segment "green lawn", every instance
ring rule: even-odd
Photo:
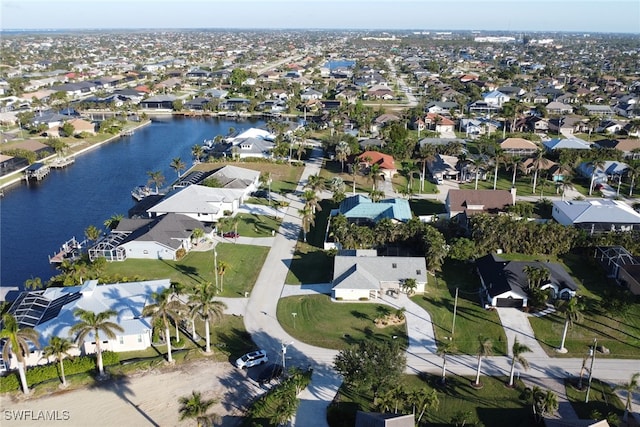
[[[446,388],[435,384],[440,377],[434,376],[428,376],[424,379],[420,377],[407,375],[402,377],[402,385],[405,390],[410,391],[422,389],[430,390],[435,389],[437,393],[439,402],[437,410],[429,411],[424,415],[420,425],[426,425],[440,427],[455,425],[451,419],[458,414],[466,414],[466,425],[473,425],[478,422],[485,426],[498,427],[532,427],[536,425],[533,421],[530,403],[522,399],[524,387],[518,380],[516,389],[511,389],[504,386],[506,378],[480,377],[484,387],[478,391],[470,387],[471,378],[453,376],[449,375]],[[328,412],[329,423],[331,427],[353,426],[356,410],[377,411],[372,402],[374,397],[369,393],[361,393],[353,390],[343,384],[335,400],[338,404],[331,405]],[[402,414],[412,414],[412,408],[403,408]]]
[[[389,306],[373,303],[345,303],[331,302],[330,297],[326,295],[310,295],[287,297],[279,300],[277,311],[278,320],[285,331],[299,341],[316,346],[333,349],[343,349],[349,345],[365,339],[390,340],[395,335],[405,347],[408,342],[405,325],[391,326],[384,328],[377,328],[373,321],[390,310]],[[293,313],[297,313],[294,318]]]
[[[616,289],[617,285],[604,274],[603,270],[585,255],[570,254],[562,257],[561,260],[579,285],[578,294],[583,296],[586,301],[586,308],[583,312],[583,320],[575,324],[573,328],[569,330],[565,346],[569,351],[563,356],[574,357],[581,357],[586,355],[595,337],[599,345],[603,345],[611,351],[610,355],[597,355],[601,357],[620,358],[640,358],[640,303],[634,302],[626,313],[611,314],[601,306],[606,290]],[[554,349],[559,347],[564,324],[564,320],[561,316],[555,314],[539,318],[531,318],[530,322],[538,339],[547,353],[552,356],[558,356]]]
[[[410,207],[414,215],[418,216],[422,215],[426,215],[442,213],[446,212],[445,204],[437,200],[423,199],[410,199],[409,202]]]
[[[586,392],[587,388],[587,380],[586,375],[583,381],[583,390],[577,390],[574,386],[573,382],[566,380],[565,383],[567,397],[572,406],[580,419],[596,419],[607,418],[610,413],[616,414],[621,419],[624,413],[624,405],[609,385],[596,379],[592,380],[592,386],[589,395],[589,402],[585,403]],[[594,417],[594,410],[601,415],[598,417]]]
[[[302,242],[298,242],[293,257],[286,279],[286,284],[297,285],[301,284],[324,283],[330,282],[332,278],[333,264],[333,258],[329,256],[327,252],[321,249]]]
[[[478,291],[480,287],[480,281],[474,270],[474,265],[448,261],[443,265],[443,272],[438,274],[436,281],[430,274],[425,294],[413,296],[412,300],[426,310],[431,316],[437,341],[441,342],[448,339],[451,335],[456,287],[459,288],[459,293],[454,336],[454,343],[459,353],[475,355],[478,345],[478,336],[485,336],[493,339],[494,355],[505,355],[507,348],[506,336],[503,329],[497,312],[485,309],[480,306]]]
[[[239,220],[238,227],[238,233],[244,237],[272,237],[272,231],[277,231],[280,226],[281,220],[270,216],[251,214],[244,213],[236,215]]]
[[[532,196],[533,174],[526,176],[518,173],[516,180],[517,195],[522,196]],[[556,196],[556,191],[555,183],[549,180],[545,180],[539,173],[537,183],[535,196]],[[500,169],[498,175],[496,189],[510,191],[512,184],[512,172]],[[493,177],[494,168],[490,168],[487,180],[478,180],[478,189],[493,189],[494,180]],[[460,184],[460,189],[475,189],[475,179],[469,182]]]
[[[213,273],[213,251],[205,252],[192,252],[188,254],[180,261],[131,259],[123,262],[108,263],[104,275],[112,277],[120,277],[121,281],[138,280],[147,280],[168,278],[172,281],[180,282],[188,286],[203,282],[215,282],[215,277]],[[225,261],[229,266],[224,277],[224,289],[220,296],[235,297],[244,296],[244,292],[250,292],[257,278],[270,247],[264,247],[226,243],[217,244],[217,254],[218,262]]]

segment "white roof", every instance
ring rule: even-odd
[[[148,212],[161,213],[170,213],[168,212],[187,214],[217,214],[220,210],[220,204],[225,203],[230,203],[241,198],[245,195],[243,190],[223,188],[215,188],[199,185],[192,185],[178,189],[173,192],[168,194],[162,201],[148,210]]]
[[[570,219],[572,224],[585,223],[595,223],[599,222],[606,223],[627,223],[640,224],[640,215],[627,204],[621,201],[606,199],[597,199],[595,200],[571,201],[554,201],[552,205],[560,211]],[[571,224],[562,224],[566,226]]]
[[[275,140],[275,135],[266,130],[257,128],[251,128],[241,133],[232,139],[254,138],[271,140]]]
[[[116,310],[117,316],[111,320],[123,327],[124,332],[118,332],[117,336],[136,335],[151,329],[149,319],[141,317],[143,308],[152,301],[151,294],[170,287],[170,279],[161,279],[159,280],[102,285],[98,285],[96,280],[88,281],[82,286],[55,288],[47,288],[40,296],[52,301],[79,293],[80,297],[62,306],[57,316],[34,327],[41,337],[41,344],[46,345],[51,337],[55,336],[64,337],[70,337],[69,329],[79,321],[74,314],[74,310],[81,309],[97,313],[109,310]]]

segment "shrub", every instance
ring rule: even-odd
[[[367,297],[361,297],[360,296],[359,301],[369,301],[369,298]]]
[[[26,372],[27,382],[30,386],[54,379],[59,378],[59,365],[57,361],[52,363],[28,368]],[[96,369],[95,355],[89,355],[72,358],[64,358],[65,374],[68,376],[89,372]],[[8,374],[7,376],[0,378],[0,391],[1,393],[17,390],[21,387],[17,371]],[[112,352],[106,350],[103,354],[103,362],[104,366],[111,366],[119,363],[119,354]]]

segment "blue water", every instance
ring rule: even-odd
[[[67,239],[75,236],[78,240],[84,240],[84,231],[90,224],[104,230],[103,222],[114,214],[123,214],[126,218],[128,210],[135,204],[130,192],[136,186],[146,184],[148,180],[147,172],[160,170],[165,175],[167,185],[176,179],[176,172],[168,166],[173,158],[180,157],[189,168],[192,164],[191,147],[217,135],[226,135],[231,127],[241,130],[264,125],[264,121],[257,120],[230,121],[214,118],[167,118],[153,120],[152,124],[136,131],[132,136],[124,137],[103,145],[78,157],[73,165],[61,170],[53,170],[41,183],[21,184],[4,190],[5,197],[0,198],[0,286],[20,286],[31,277],[40,277],[43,283],[58,272],[48,263],[48,255],[53,255]]]
[[[345,60],[332,60],[327,62],[324,66],[330,69],[331,70],[333,70],[337,68],[351,68],[355,66],[355,61]]]

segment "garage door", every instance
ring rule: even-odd
[[[514,307],[521,308],[523,305],[523,299],[507,298],[498,298],[497,301],[497,307]]]

